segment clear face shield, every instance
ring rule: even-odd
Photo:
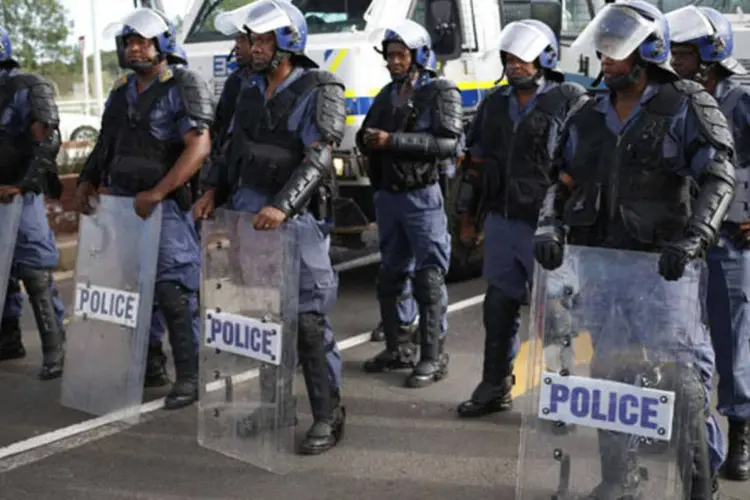
[[[715,30],[706,17],[700,11],[696,6],[687,6],[666,14],[666,18],[670,29],[670,38],[672,43],[685,43],[703,37],[715,35]]]
[[[120,21],[108,25],[104,31],[104,36],[109,38],[113,37],[116,41],[119,63],[121,67],[135,69],[144,69],[152,66],[159,61],[128,62],[125,52],[126,45],[122,35],[124,28],[128,27],[133,30],[133,34],[137,34],[146,39],[152,39],[170,31],[170,27],[162,16],[150,9],[144,8],[138,8]]]
[[[499,50],[513,55],[518,58],[527,63],[534,62],[550,43],[544,33],[535,27],[516,22],[513,22],[505,27],[501,32],[499,46]]]
[[[221,33],[228,36],[233,36],[243,31],[243,26],[248,18],[248,15],[254,4],[249,4],[237,9],[220,13],[215,19],[214,24],[215,28]]]
[[[614,60],[624,60],[634,53],[638,48],[654,31],[653,24],[630,9],[621,7],[614,4],[609,4],[604,7],[586,27],[571,45],[571,49],[583,51],[592,49]]]

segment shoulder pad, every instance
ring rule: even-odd
[[[328,71],[316,69],[312,69],[307,72],[313,75],[315,81],[317,85],[339,85],[343,87],[344,83],[335,75]]]
[[[573,82],[562,82],[559,86],[561,92],[564,98],[568,100],[574,100],[579,98],[587,93],[585,88],[581,85],[577,83]]]
[[[448,79],[444,78],[437,78],[430,81],[428,85],[435,89],[436,91],[441,92],[448,91],[453,89],[458,90],[458,86],[452,81]]]
[[[689,80],[679,80],[671,84],[679,91],[688,97],[688,105],[696,116],[700,126],[703,138],[715,148],[726,151],[734,151],[734,141],[732,131],[725,116],[722,112],[717,102],[709,92],[699,83]]]
[[[595,106],[597,102],[597,98],[588,98],[588,92],[585,98],[580,98],[572,104],[565,117],[563,122],[563,126],[566,125],[584,112],[589,110]]]
[[[115,80],[115,83],[114,81],[111,91],[115,91],[124,86],[128,83],[128,75],[122,75],[122,76]]]
[[[212,124],[214,117],[214,112],[213,97],[208,84],[196,71],[182,67],[175,67],[170,69],[173,73],[174,81],[178,88],[187,116],[197,121],[200,129],[207,128]]]
[[[441,137],[460,137],[463,133],[463,105],[460,92],[457,86],[449,80],[443,79],[436,79],[432,83],[437,91],[435,94],[436,105],[435,126],[436,134]]]
[[[344,84],[334,75],[325,71],[316,71],[317,91],[315,106],[314,122],[325,141],[330,144],[339,145],[343,139],[346,123],[347,111]]]
[[[172,79],[174,76],[174,72],[172,68],[171,67],[167,67],[158,75],[159,82],[163,83],[168,81]]]
[[[30,117],[31,121],[41,123],[48,127],[57,128],[59,125],[59,113],[57,105],[55,101],[54,88],[50,82],[40,75],[34,74],[19,74],[14,77],[14,84],[18,90],[24,88],[29,90],[28,99],[30,111]]]

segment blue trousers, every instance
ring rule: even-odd
[[[743,251],[735,247],[726,237],[722,235],[720,245],[709,250],[707,259],[709,272],[708,279],[707,309],[712,341],[716,355],[716,368],[719,374],[718,395],[718,410],[720,414],[727,417],[746,420],[750,419],[750,300],[748,296],[750,292],[750,251]]]
[[[300,240],[300,276],[299,313],[317,313],[323,315],[325,324],[324,339],[330,384],[337,389],[341,387],[342,362],[341,357],[328,316],[336,302],[338,287],[338,278],[331,264],[329,252],[330,248],[330,238],[324,231],[324,226],[313,218],[308,212],[290,221],[297,226]],[[240,188],[232,197],[232,209],[243,212],[256,213],[271,202],[270,197],[247,188]]]

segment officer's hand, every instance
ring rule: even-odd
[[[200,220],[206,219],[212,216],[215,209],[215,189],[208,189],[193,206],[193,219]]]
[[[287,216],[280,210],[274,207],[267,206],[262,208],[260,212],[253,218],[253,225],[256,230],[275,230],[283,223]]]
[[[477,242],[477,236],[476,229],[472,220],[472,215],[468,212],[464,212],[460,218],[460,231],[459,238],[461,243],[468,248],[475,246]]]
[[[153,210],[155,206],[163,200],[164,196],[160,193],[153,190],[146,190],[138,193],[134,201],[134,207],[137,215],[143,219],[147,219]]]
[[[0,203],[11,203],[15,195],[21,193],[21,190],[17,186],[5,185],[0,185]]]
[[[388,141],[389,134],[383,130],[375,129],[367,129],[365,132],[365,142],[373,149],[379,149],[384,148]]]
[[[94,205],[91,202],[93,198],[98,204],[98,194],[96,188],[91,183],[84,181],[77,187],[75,196],[74,205],[76,211],[85,215],[90,215],[94,213],[95,209]]]
[[[704,245],[702,239],[696,236],[691,236],[673,243],[669,243],[664,246],[661,252],[658,273],[668,281],[674,281],[678,280],[683,276],[685,268],[689,261],[699,258],[703,255]]]
[[[551,228],[547,231],[537,231],[533,238],[533,252],[536,259],[543,268],[549,270],[554,270],[558,268],[562,265],[564,257],[564,249],[563,236],[559,230],[555,228]]]
[[[738,225],[737,231],[729,231],[728,237],[734,246],[741,250],[745,250],[750,249],[750,221],[747,221]]]

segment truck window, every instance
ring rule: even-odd
[[[364,15],[372,0],[291,0],[304,14],[308,25],[308,34],[337,33],[364,29],[366,23]],[[223,12],[235,9],[247,4],[248,0],[203,0],[198,14],[185,39],[185,43],[194,43],[224,40],[228,38],[217,31],[214,26],[214,21],[217,15]]]

